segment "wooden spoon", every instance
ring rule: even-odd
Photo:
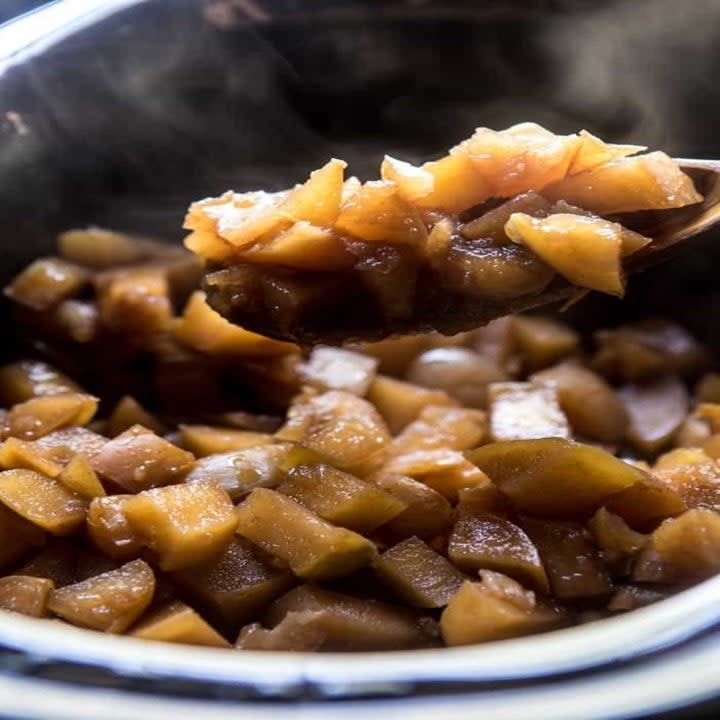
[[[329,283],[326,275],[307,273],[297,288],[296,296],[308,305],[289,322],[266,304],[259,307],[247,301],[248,286],[241,267],[206,275],[204,285],[210,305],[229,320],[250,330],[272,337],[308,345],[320,343],[337,344],[348,341],[380,339],[392,335],[419,333],[435,330],[445,334],[452,334],[482,326],[495,318],[564,300],[574,302],[589,292],[557,277],[543,293],[498,302],[456,293],[430,285],[418,288],[416,304],[411,313],[401,318],[378,317],[361,298],[356,302],[348,301],[346,279],[340,276]],[[667,258],[691,238],[720,223],[720,161],[681,159],[676,161],[693,179],[704,200],[696,204],[676,209],[624,213],[613,218],[622,224],[653,239],[652,243],[629,258],[625,265],[627,274],[639,272]]]

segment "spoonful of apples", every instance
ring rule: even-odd
[[[660,151],[637,155],[644,147],[607,144],[586,132],[559,137],[535,124],[526,123],[498,132],[481,128],[442,158],[418,167],[387,157],[381,167],[381,180],[362,183],[355,178],[344,179],[345,162],[333,160],[293,189],[279,193],[229,193],[192,204],[186,220],[187,246],[206,260],[204,287],[209,305],[233,323],[269,337],[308,344],[380,339],[389,335],[435,331],[450,334],[478,327],[497,317],[559,301],[573,301],[592,290],[623,296],[627,277],[666,258],[686,240],[720,223],[720,161],[673,160]]]

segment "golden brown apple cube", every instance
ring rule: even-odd
[[[100,551],[113,558],[120,560],[127,560],[138,557],[143,547],[142,539],[139,534],[130,523],[124,511],[128,501],[134,497],[133,495],[112,495],[107,497],[98,497],[92,500],[88,509],[87,518],[87,529],[89,537]]]
[[[546,438],[492,443],[468,452],[467,457],[487,474],[519,511],[543,517],[564,518],[582,517],[595,511],[611,496],[638,483],[646,483],[649,476],[644,472],[600,449],[558,438]]]
[[[13,575],[0,578],[0,608],[6,610],[34,617],[46,617],[46,606],[50,593],[54,588],[53,580],[23,575]]]
[[[459,452],[447,449],[421,450],[394,457],[384,464],[382,470],[383,474],[396,475],[410,477],[419,481],[436,491],[452,502],[456,500],[459,489],[482,485],[488,482],[487,476]]]
[[[424,620],[411,610],[380,602],[372,599],[368,600],[334,592],[310,585],[303,585],[291,591],[274,602],[267,614],[267,618],[277,635],[287,635],[288,628],[282,623],[293,614],[306,614],[304,622],[299,623],[319,641],[312,649],[335,651],[359,651],[405,649],[431,646],[436,643],[434,621]],[[243,632],[238,647],[249,648],[243,641]]]
[[[720,468],[716,461],[699,448],[678,448],[660,456],[653,469],[653,474],[660,480],[678,493],[688,508],[702,507],[715,510],[720,510]]]
[[[26,440],[39,438],[53,431],[70,426],[80,426],[90,422],[98,408],[98,398],[81,393],[59,393],[57,394],[34,397],[11,408],[3,422],[4,434]]]
[[[720,514],[711,510],[699,508],[689,510],[678,517],[664,521],[652,534],[652,545],[667,573],[677,580],[706,578],[720,571]]]
[[[68,299],[61,302],[54,310],[52,314],[52,320],[54,325],[63,337],[77,343],[89,343],[96,338],[99,327],[99,315],[96,304],[90,301]]]
[[[70,393],[81,392],[80,386],[55,368],[45,362],[33,360],[23,360],[0,367],[0,399],[5,406],[11,406],[28,400],[33,397],[63,393]]]
[[[626,439],[640,452],[648,454],[656,453],[669,443],[671,439],[684,420],[689,410],[689,398],[684,384],[678,378],[668,377],[651,384],[626,386],[619,391],[629,417],[629,426]]]
[[[30,264],[5,287],[5,295],[13,300],[37,311],[46,311],[60,303],[61,301],[78,293],[89,282],[89,274],[85,269],[60,258],[49,257],[38,259]]]
[[[602,550],[625,555],[631,555],[642,549],[647,543],[647,536],[631,529],[621,517],[612,513],[603,507],[599,509],[587,523],[588,527],[593,535],[596,546]]]
[[[415,607],[426,608],[438,608],[446,605],[465,579],[464,575],[446,559],[417,537],[411,537],[401,542],[382,553],[374,562],[374,569],[379,578],[403,601]]]
[[[289,589],[296,581],[293,575],[287,570],[276,567],[268,556],[242,537],[233,539],[217,558],[203,564],[174,572],[172,578],[174,583],[196,608],[226,635],[235,636],[241,625],[252,619],[277,597]]]
[[[468,572],[476,572],[480,570],[492,570],[514,578],[543,592],[548,592],[548,579],[538,550],[524,531],[514,523],[504,517],[486,512],[475,514],[462,511],[457,519],[448,540],[448,556],[455,565]]]
[[[302,578],[327,580],[348,575],[371,562],[377,551],[373,543],[355,532],[332,525],[296,501],[270,489],[257,488],[238,507],[238,532],[270,554],[287,562],[295,574]]]
[[[371,482],[406,504],[407,508],[388,522],[382,528],[394,536],[403,538],[415,535],[422,538],[431,538],[445,531],[452,523],[452,507],[441,494],[424,484],[408,477],[380,474],[370,478]]]
[[[378,363],[375,358],[356,352],[341,348],[320,346],[313,349],[307,361],[301,365],[299,370],[301,379],[307,384],[322,391],[335,390],[343,390],[362,397],[366,394],[375,377]]]
[[[149,256],[149,248],[141,242],[130,236],[124,234],[93,227],[94,228],[70,230],[60,234],[58,238],[58,246],[60,254],[69,261],[93,268],[100,269],[139,262]]]
[[[561,612],[538,604],[533,593],[526,590],[515,581],[498,573],[483,571],[481,583],[466,581],[450,600],[440,619],[440,627],[443,639],[448,646],[475,644],[521,636],[548,630],[562,623],[564,618]]]
[[[174,601],[152,613],[135,626],[129,635],[140,639],[212,647],[230,647],[229,643],[193,609],[180,601]]]
[[[378,371],[387,375],[403,375],[414,358],[428,346],[429,340],[426,335],[407,335],[405,336],[391,337],[377,342],[363,343],[358,346],[362,353],[375,358],[379,361]]]
[[[116,569],[74,584],[52,591],[48,604],[49,610],[72,624],[109,633],[122,633],[139,618],[151,602],[155,589],[155,578],[152,570],[143,560],[135,560]]]
[[[204,425],[180,425],[179,429],[182,446],[199,458],[203,458],[212,455],[272,444],[273,439],[270,433]]]
[[[67,535],[76,531],[84,522],[88,507],[87,501],[69,490],[58,481],[35,471],[24,469],[13,469],[0,472],[0,502],[27,520],[54,535]]]
[[[520,524],[540,554],[554,597],[564,600],[601,596],[609,593],[612,587],[609,576],[602,566],[588,530],[579,523],[539,520],[525,518]]]
[[[192,470],[195,460],[192,454],[175,446],[144,427],[136,425],[109,441],[90,460],[91,468],[105,479],[110,481],[127,492],[135,492],[179,482]]]
[[[487,418],[485,413],[480,410],[439,405],[428,405],[421,410],[417,418],[406,425],[403,429],[392,441],[388,451],[389,455],[399,455],[418,450],[425,450],[445,448],[462,451],[476,447],[485,441],[487,434]]]
[[[336,467],[361,475],[373,470],[381,460],[385,449],[391,439],[388,429],[380,414],[370,402],[344,391],[330,391],[316,396],[303,396],[290,407],[286,424],[276,434],[277,439],[299,442],[306,447],[324,457]]]
[[[532,381],[555,387],[560,406],[567,417],[572,428],[577,434],[583,437],[605,443],[615,443],[621,441],[627,430],[629,422],[628,414],[619,396],[607,382],[598,375],[590,370],[572,362],[566,362],[533,375]]]
[[[164,434],[165,428],[161,422],[153,415],[146,410],[132,397],[126,395],[120,399],[107,421],[107,434],[112,437],[119,435],[130,428],[136,425],[140,425],[158,434]]]
[[[92,469],[84,456],[80,455],[76,455],[61,471],[58,477],[59,482],[63,484],[67,489],[83,498],[90,500],[96,497],[101,497],[106,495],[105,491],[97,475]]]
[[[426,388],[383,375],[378,375],[374,380],[369,389],[367,399],[374,405],[385,421],[393,434],[400,432],[404,427],[419,416],[423,408],[432,405],[452,406],[457,405],[445,391]]]
[[[199,460],[186,479],[187,484],[202,481],[214,481],[227,492],[234,501],[241,499],[256,487],[274,487],[282,481],[289,457],[294,448],[290,443],[264,444],[263,445],[211,455]]]
[[[219,555],[231,540],[237,523],[236,511],[227,493],[214,482],[197,482],[188,484],[175,485],[144,491],[129,499],[124,505],[124,512],[131,526],[147,546],[157,554],[162,570],[176,570],[205,562]]]
[[[406,509],[407,505],[397,498],[381,489],[350,474],[326,464],[313,464],[311,465],[300,465],[290,470],[286,480],[277,488],[280,492],[297,501],[333,524],[342,526],[363,534],[368,534]]]
[[[81,454],[87,458],[93,457],[108,442],[107,438],[97,433],[82,427],[71,427],[54,431],[34,441],[32,446],[49,460],[62,465],[69,463],[75,455]]]
[[[568,356],[573,355],[580,349],[580,338],[578,333],[567,325],[545,317],[525,315],[518,315],[511,318],[511,330],[513,344],[521,356],[524,369],[531,372],[550,366]]]
[[[494,441],[525,440],[550,437],[569,438],[571,433],[567,418],[560,408],[556,391],[552,386],[520,382],[491,383],[488,390],[490,406],[490,434]]]
[[[20,440],[10,436],[0,447],[0,466],[5,469],[23,468],[37,471],[50,477],[57,477],[62,471],[62,465],[46,457],[42,450],[36,447],[34,443]]]
[[[168,333],[171,329],[173,310],[169,294],[169,287],[166,269],[162,266],[147,264],[124,269],[114,269],[96,276],[97,302],[101,320],[104,326],[115,332],[124,333],[130,338],[153,341],[157,335]]]

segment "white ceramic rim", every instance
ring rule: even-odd
[[[408,692],[417,683],[432,684],[530,680],[570,673],[635,659],[674,646],[699,635],[720,623],[720,575],[666,600],[622,616],[530,637],[461,648],[345,654],[236,651],[157,643],[87,631],[47,621],[0,612],[0,645],[24,653],[30,663],[61,662],[102,668],[128,678],[189,680],[251,688],[260,695],[285,697],[310,688],[325,697],[359,696],[367,694]]]

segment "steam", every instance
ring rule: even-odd
[[[673,155],[702,156],[704,152],[720,153],[720,138],[705,135],[712,124],[716,125],[719,102],[717,79],[720,68],[720,4],[715,0],[629,0],[625,2],[611,2],[582,15],[571,15],[552,25],[542,39],[542,46],[551,58],[555,76],[551,101],[570,116],[580,118],[621,142],[634,142],[664,149]]]

